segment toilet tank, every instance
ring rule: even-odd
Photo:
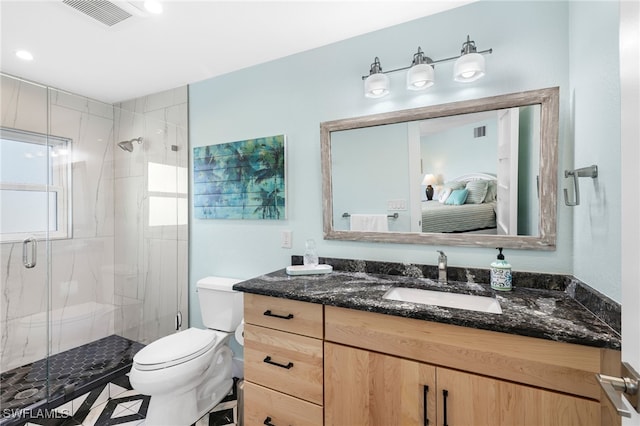
[[[204,326],[208,328],[228,332],[233,332],[241,322],[243,317],[243,293],[232,290],[232,286],[242,280],[233,278],[209,276],[201,279],[197,283],[197,290],[201,313]]]

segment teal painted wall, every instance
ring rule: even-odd
[[[421,137],[421,155],[425,173],[431,173],[440,177],[443,182],[447,182],[459,176],[475,172],[497,174],[497,146],[498,142],[497,131],[497,116],[492,119],[487,119],[470,124],[457,127],[435,134]],[[486,126],[486,136],[474,139],[474,127]]]
[[[626,194],[621,194],[620,125],[620,63],[618,50],[619,10],[618,2],[604,1],[600,2],[570,2],[570,101],[572,106],[569,127],[572,131],[575,161],[573,167],[579,168],[596,164],[599,168],[598,179],[580,178],[581,205],[571,208],[574,215],[574,275],[615,300],[621,302],[621,198]],[[567,179],[563,185],[570,186],[571,182]]]
[[[380,214],[387,213],[387,200],[401,200],[409,201],[408,134],[408,126],[404,123],[332,133],[332,169],[334,224],[336,230],[350,230],[350,221],[342,216],[343,212],[366,214]],[[410,219],[406,211],[397,220],[388,220],[389,232],[410,232]]]
[[[493,249],[331,241],[322,239],[322,207],[319,122],[555,86],[560,86],[560,111],[559,182],[563,182],[562,171],[573,164],[573,151],[570,104],[570,8],[568,2],[487,2],[473,4],[194,84],[189,87],[190,124],[190,145],[194,147],[282,133],[287,134],[288,219],[283,221],[202,220],[191,217],[190,241],[191,325],[201,326],[199,307],[196,302],[195,283],[198,278],[208,275],[248,278],[282,268],[289,264],[291,254],[303,254],[305,239],[316,239],[319,256],[436,264],[436,248],[447,252],[450,266],[488,267],[495,256]],[[437,65],[436,72],[437,83],[429,91],[416,93],[404,90],[404,73],[390,74],[392,93],[381,100],[363,97],[361,76],[367,73],[374,56],[379,57],[385,70],[407,65],[419,45],[433,59],[456,55],[468,33],[481,49],[492,47],[495,53],[486,57],[488,76],[468,86],[450,79],[453,63]],[[556,251],[506,250],[506,255],[515,270],[573,274],[574,260],[573,209],[558,204],[558,238]],[[293,231],[293,249],[280,248],[281,230]],[[607,288],[602,291],[616,299],[619,288]],[[619,203],[614,194],[608,203]],[[599,283],[586,281],[597,289]],[[559,185],[558,200],[563,199]]]

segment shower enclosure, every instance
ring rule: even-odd
[[[187,102],[186,87],[114,105],[110,105],[3,74],[0,78],[1,103],[0,142],[0,358],[1,424],[11,424],[35,407],[48,408],[69,400],[114,375],[126,373],[133,354],[145,344],[187,325]]]

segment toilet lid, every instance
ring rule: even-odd
[[[153,342],[142,349],[134,356],[133,361],[136,368],[140,370],[154,370],[164,368],[183,363],[199,356],[215,345],[216,341],[216,332],[213,330],[193,328],[189,329],[167,336]]]

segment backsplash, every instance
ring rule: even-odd
[[[621,333],[621,305],[574,277],[569,275],[538,273],[513,271],[513,286],[536,289],[563,291],[619,334]],[[396,275],[437,280],[438,276],[438,269],[436,265],[429,265],[402,263],[320,257],[319,262],[332,265],[335,271],[358,272],[364,272],[374,274]],[[464,268],[449,266],[447,272],[449,281],[490,283],[490,270],[481,268]],[[303,256],[293,255],[290,260],[292,265],[303,265]]]

